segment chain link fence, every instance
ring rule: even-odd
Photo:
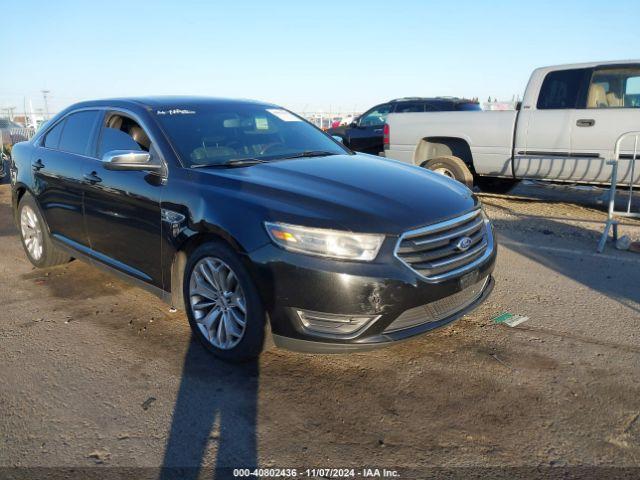
[[[13,146],[17,143],[31,139],[35,134],[36,130],[33,128],[15,128],[17,127],[3,128],[0,127],[0,179],[4,178],[9,173],[9,164],[11,157],[11,153]]]

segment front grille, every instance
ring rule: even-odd
[[[405,233],[401,237],[396,248],[396,256],[416,272],[429,280],[439,280],[460,274],[474,267],[490,254],[493,247],[493,241],[490,230],[486,225],[482,210],[478,209],[462,216]],[[459,243],[463,238],[467,238],[465,248],[460,248]]]
[[[488,281],[488,276],[475,284],[452,295],[436,301],[407,310],[404,312],[385,329],[383,333],[388,333],[428,323],[437,322],[451,316],[467,307],[480,297]]]

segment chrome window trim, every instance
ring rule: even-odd
[[[148,126],[138,115],[127,108],[101,105],[102,106],[89,106],[76,108],[68,112],[55,122],[44,130],[36,134],[33,139],[34,144],[39,147],[47,150],[60,152],[68,154],[75,155],[93,160],[101,161],[101,159],[95,156],[91,156],[47,147],[43,145],[43,139],[53,128],[72,114],[84,111],[95,111],[121,113],[130,117],[141,126],[154,145],[159,145]],[[168,173],[167,163],[162,153],[159,148],[155,148],[159,155],[159,160],[163,167],[162,177],[166,177]],[[149,172],[152,174],[158,175],[158,172]],[[100,125],[100,131],[104,125]]]
[[[393,253],[396,259],[425,281],[433,283],[442,281],[462,274],[479,266],[488,260],[493,253],[494,249],[494,237],[490,221],[483,212],[480,207],[468,213],[452,219],[436,223],[405,232],[398,238]],[[415,269],[401,258],[398,253],[400,246],[405,239],[427,233],[436,233],[471,219],[482,214],[487,238],[487,246],[485,251],[481,257],[468,264],[448,272],[431,276],[425,276]]]

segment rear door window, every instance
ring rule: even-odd
[[[44,145],[46,148],[57,149],[58,147],[62,131],[64,127],[65,120],[63,120],[57,124],[45,135]]]
[[[404,113],[421,112],[425,112],[425,107],[424,103],[413,102],[411,103],[399,103],[396,107],[395,113]]]
[[[95,110],[89,110],[70,114],[67,118],[65,124],[59,144],[59,150],[71,153],[86,155],[95,125],[99,115],[99,112]]]
[[[583,108],[585,103],[583,94],[585,81],[589,72],[589,69],[573,69],[571,70],[555,71],[547,74],[540,89],[537,105],[537,109],[566,109]]]

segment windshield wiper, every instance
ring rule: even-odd
[[[240,159],[235,159],[227,161],[223,163],[211,164],[194,164],[189,168],[214,168],[235,167],[248,166],[263,163],[266,161],[261,159],[255,158],[242,158]]]
[[[306,151],[291,155],[283,157],[278,158],[283,159],[304,158],[313,157],[325,156],[338,155],[338,153],[318,150],[319,151]]]

